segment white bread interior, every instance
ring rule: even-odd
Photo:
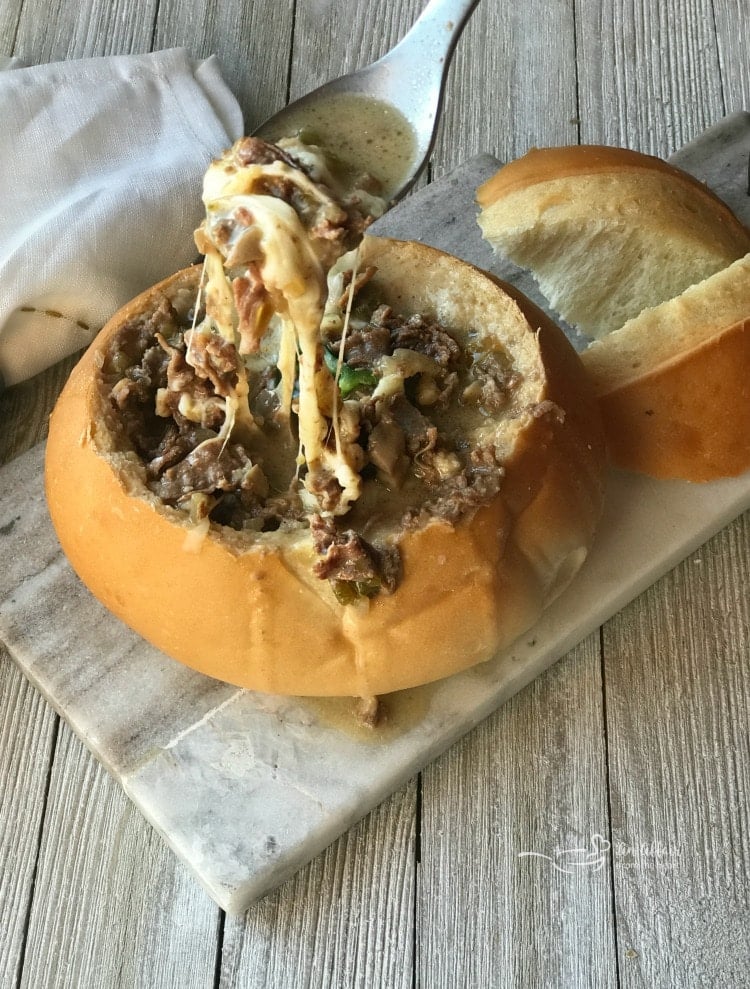
[[[692,285],[681,294],[656,306],[644,309],[605,339],[594,341],[581,356],[591,378],[597,396],[602,396],[642,378],[644,366],[652,369],[662,367],[697,350],[718,334],[746,319],[750,314],[750,253],[698,284]],[[700,376],[700,368],[696,368],[696,377]]]
[[[622,149],[584,147],[536,149],[502,169],[477,192],[482,210],[478,221],[485,237],[502,254],[533,273],[552,309],[586,335],[597,338],[614,331],[645,308],[655,306],[723,268],[750,251],[750,234],[717,197],[695,179],[655,158]]]
[[[497,252],[532,271],[552,309],[594,340],[581,357],[592,378],[604,419],[610,457],[617,465],[658,476],[700,481],[741,473],[750,468],[749,392],[742,380],[748,377],[747,319],[750,315],[750,232],[712,192],[692,177],[658,159],[621,149],[578,147],[535,150],[502,169],[478,190],[480,228]]]
[[[727,268],[656,307],[645,310],[602,341],[596,341],[581,355],[597,394],[606,429],[610,457],[621,466],[658,477],[705,481],[741,474],[750,466],[750,253]]]

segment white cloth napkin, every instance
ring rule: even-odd
[[[20,68],[7,59],[0,70],[0,127],[4,148],[0,161],[3,204],[0,214],[0,377],[8,386],[33,375],[87,344],[116,309],[151,284],[190,263],[197,255],[192,234],[201,217],[201,183],[206,164],[243,133],[240,107],[222,79],[215,57],[197,63],[181,48],[144,55],[103,57]]]

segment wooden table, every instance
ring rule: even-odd
[[[750,516],[744,515],[677,567],[288,882],[240,918],[224,917],[69,730],[25,681],[0,646],[0,986],[45,987],[412,987],[739,987],[750,986]],[[431,176],[442,174],[473,154],[486,150],[505,160],[535,144],[610,143],[667,155],[732,110],[750,109],[750,11],[745,0],[527,0],[482,0],[457,50]],[[251,129],[284,102],[381,54],[402,35],[421,9],[420,0],[384,0],[336,5],[326,0],[78,0],[6,0],[0,9],[0,53],[18,55],[28,63],[183,46],[198,56],[216,52]],[[0,396],[0,462],[7,461],[44,437],[47,413],[72,364],[68,362]],[[577,847],[604,849],[602,867],[568,873],[537,856]]]

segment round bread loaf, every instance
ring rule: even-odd
[[[307,508],[275,525],[225,524],[207,517],[197,522],[179,507],[165,503],[141,453],[135,448],[114,395],[124,373],[134,382],[142,355],[132,353],[132,340],[154,353],[153,314],[170,312],[172,354],[177,327],[189,327],[200,275],[199,268],[186,269],[136,298],[105,326],[73,373],[52,414],[46,460],[46,490],[52,521],[71,564],[95,596],[120,618],[166,654],[213,677],[253,689],[285,694],[369,696],[432,681],[490,658],[534,623],[544,607],[567,585],[587,555],[602,505],[603,439],[596,404],[580,361],[560,330],[528,302],[518,302],[486,274],[426,246],[365,237],[360,265],[372,275],[362,291],[366,312],[385,305],[401,317],[436,321],[461,347],[460,389],[440,412],[421,404],[419,414],[436,427],[446,479],[425,488],[417,453],[399,489],[371,465],[363,467],[364,491],[350,524],[375,552],[398,559],[398,577],[378,593],[343,602],[335,582],[321,575],[321,548],[312,531],[322,520]],[[478,385],[488,387],[487,360],[505,369],[504,394],[488,411],[488,399],[473,399]]]
[[[605,425],[609,457],[617,465],[659,477],[701,481],[742,473],[750,468],[750,434],[745,426],[750,414],[750,390],[746,384],[750,370],[750,232],[708,188],[688,174],[656,158],[623,149],[581,146],[534,150],[503,168],[478,190],[482,233],[497,251],[533,273],[552,309],[595,341],[581,355],[593,381]]]
[[[659,159],[626,149],[591,146],[534,149],[501,169],[476,193],[481,209],[479,223],[486,239],[501,253],[520,266],[531,270],[554,312],[589,336],[599,338],[616,329],[647,307],[655,306],[724,268],[750,251],[750,232],[718,197],[689,174]]]

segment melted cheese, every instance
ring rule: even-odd
[[[256,265],[281,325],[277,364],[281,379],[279,394],[283,416],[290,416],[296,379],[298,383],[299,462],[307,467],[304,483],[315,510],[323,510],[315,494],[333,474],[342,490],[338,503],[323,514],[344,514],[361,493],[361,482],[354,456],[340,441],[336,418],[338,397],[334,380],[323,364],[320,328],[328,295],[327,276],[335,246],[324,238],[309,235],[314,223],[341,216],[341,206],[303,172],[279,160],[266,165],[239,166],[230,152],[209,167],[204,180],[205,221],[196,234],[196,243],[206,256],[206,320],[225,339],[237,343],[237,318],[231,282],[252,264]],[[247,401],[247,376],[242,373],[236,389],[227,399],[224,438],[239,424],[250,427],[252,418]],[[294,184],[301,198],[293,198],[295,205],[266,193],[268,178]],[[326,414],[331,409],[336,442],[333,450],[326,443],[331,424]]]

